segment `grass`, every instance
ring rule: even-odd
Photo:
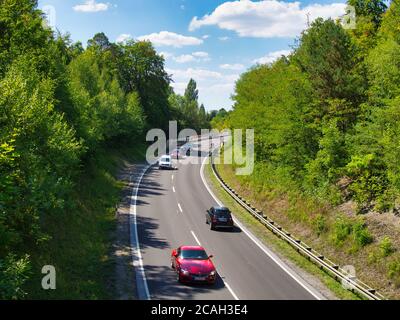
[[[114,295],[107,280],[113,278],[114,264],[111,254],[115,227],[115,213],[116,207],[120,200],[122,185],[115,177],[118,170],[121,166],[123,159],[133,162],[144,158],[144,146],[117,149],[104,149],[99,151],[95,158],[91,159],[84,169],[75,188],[73,195],[67,202],[65,209],[42,221],[43,231],[50,236],[49,240],[42,243],[39,248],[32,256],[32,277],[25,289],[28,293],[27,299],[94,299],[112,299]],[[53,265],[56,269],[57,290],[43,290],[40,283],[43,276],[40,271],[44,265]]]
[[[231,208],[234,213],[236,218],[248,228],[255,235],[264,243],[275,252],[286,259],[292,262],[293,264],[319,279],[338,299],[357,300],[361,298],[350,291],[343,288],[342,285],[306,258],[300,254],[288,244],[277,237],[255,219],[229,196],[219,184],[212,171],[211,167],[208,163],[205,170],[206,176],[213,190],[220,200],[222,200],[224,204]]]

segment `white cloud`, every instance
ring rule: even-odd
[[[154,33],[150,34],[139,37],[137,38],[142,41],[145,40],[151,41],[154,45],[159,46],[172,46],[178,48],[185,46],[191,46],[203,44],[203,40],[195,37],[185,36],[171,32],[167,31],[162,31],[158,33]]]
[[[326,18],[337,18],[345,13],[346,3],[318,4],[311,4],[302,8],[300,2],[288,2],[273,0],[265,0],[256,2],[248,0],[242,1],[232,1],[226,2],[217,7],[212,13],[201,18],[193,17],[188,30],[192,31],[205,26],[216,25],[220,28],[226,30],[235,31],[240,37],[258,37],[262,38],[283,37],[294,37],[300,34],[300,32],[306,28],[307,20],[307,14],[310,13],[310,22],[319,17]]]
[[[219,40],[224,41],[226,41],[230,39],[229,37],[225,36],[221,37],[219,37]]]
[[[188,68],[186,69],[167,69],[167,72],[172,75],[173,82],[172,85],[175,91],[180,94],[183,94],[188,83],[191,78],[196,80],[199,91],[199,99],[208,109],[223,108],[230,108],[232,104],[230,97],[234,90],[235,83],[240,76],[237,74],[224,74],[224,73],[206,69],[198,68]]]
[[[176,62],[179,63],[198,62],[204,62],[209,61],[211,60],[208,53],[203,51],[197,51],[199,52],[194,52],[190,54],[185,54],[177,56],[173,55],[175,54],[164,52],[159,53],[164,56],[165,59],[171,59]]]
[[[73,7],[74,11],[81,12],[95,12],[106,11],[109,9],[110,5],[109,3],[98,3],[94,0],[86,0],[83,4],[77,5]]]
[[[280,51],[276,51],[268,53],[266,56],[253,60],[253,63],[260,64],[270,64],[277,60],[278,59],[283,56],[287,56],[292,52],[289,50],[278,50]]]
[[[229,70],[233,70],[237,71],[242,70],[244,69],[244,65],[240,64],[224,64],[220,65],[221,70],[222,69]]]
[[[182,55],[175,57],[173,57],[174,60],[179,63],[185,63],[190,62],[195,60],[194,56],[189,54],[185,54],[187,55]]]
[[[132,36],[129,34],[122,34],[118,36],[116,40],[117,43],[124,43],[128,40],[132,39]]]
[[[203,80],[218,79],[222,79],[223,75],[222,74],[218,72],[205,69],[195,68],[190,68],[186,69],[166,69],[167,73],[172,74],[175,81],[181,82],[183,82],[178,80],[185,80],[189,81],[191,77],[197,81]]]
[[[211,60],[210,58],[210,54],[209,56],[208,52],[202,51],[195,51],[197,52],[193,52],[192,55],[193,57],[197,58],[198,61],[209,61]]]
[[[211,36],[207,35],[204,35],[203,34],[202,39],[207,39]]]

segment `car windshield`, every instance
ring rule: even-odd
[[[184,259],[204,260],[206,260],[209,258],[204,250],[182,250],[180,256]]]
[[[166,157],[165,158],[161,158],[161,161],[166,162],[170,162],[170,158]]]

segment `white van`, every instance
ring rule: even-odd
[[[161,157],[158,163],[159,167],[159,169],[172,169],[172,160],[171,156],[167,155],[165,155]]]

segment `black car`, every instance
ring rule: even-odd
[[[234,225],[233,219],[231,213],[229,209],[225,207],[213,207],[208,210],[207,209],[206,218],[206,223],[211,225],[210,226],[211,230],[215,230],[217,228],[226,228],[233,229]]]

